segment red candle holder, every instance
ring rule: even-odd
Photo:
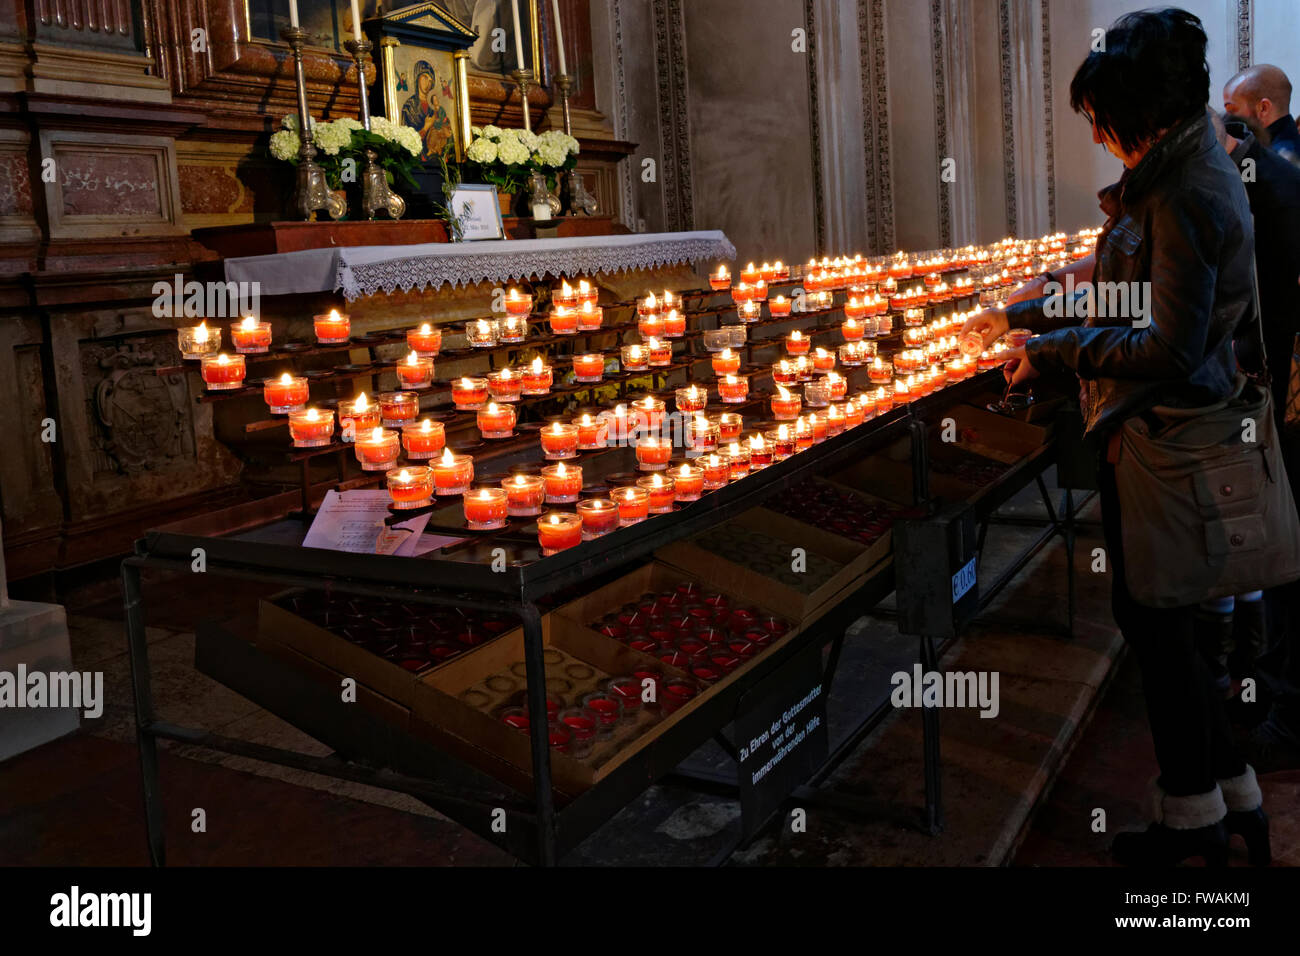
[[[506,488],[479,488],[465,493],[462,502],[465,515],[467,528],[471,530],[491,530],[506,527],[508,512],[508,500]]]
[[[636,420],[643,431],[658,432],[661,428],[665,413],[665,402],[650,396],[646,396],[631,403],[630,408],[631,413],[636,416]]]
[[[781,318],[788,317],[791,312],[792,302],[783,295],[779,295],[768,300],[768,308],[770,315],[774,318]]]
[[[572,503],[579,500],[583,482],[583,471],[580,465],[569,465],[562,462],[555,465],[544,467],[541,473],[546,489],[546,502],[551,503]]]
[[[578,306],[580,307],[589,302],[594,306],[598,304],[599,293],[599,289],[584,279],[579,280],[577,292],[578,298]]]
[[[597,716],[598,724],[598,738],[605,739],[612,737],[616,728],[623,718],[623,706],[620,699],[604,691],[598,691],[584,696],[581,702],[583,707]]]
[[[824,376],[823,380],[827,385],[830,401],[835,402],[843,401],[847,395],[848,384],[847,379],[832,370]]]
[[[332,414],[313,408],[290,410],[288,424],[294,447],[302,448],[309,447],[320,447],[331,444],[333,439],[334,421]]]
[[[263,391],[263,397],[271,414],[285,414],[303,408],[309,399],[309,386],[306,378],[292,375],[286,372],[280,378],[266,381]]]
[[[721,402],[729,404],[741,404],[747,401],[749,384],[748,379],[730,375],[726,375],[718,381],[717,386]]]
[[[582,523],[582,540],[592,540],[610,533],[619,526],[620,510],[616,503],[608,499],[586,499],[577,502],[575,509]]]
[[[770,401],[773,418],[779,421],[791,421],[798,418],[802,407],[802,400],[798,393],[789,391],[783,386],[779,386],[777,394],[773,395]]]
[[[675,402],[677,411],[685,414],[689,414],[703,411],[707,404],[707,392],[693,384],[685,388],[680,388],[675,391]]]
[[[533,296],[528,293],[520,293],[518,289],[511,288],[506,295],[504,302],[506,314],[516,316],[526,316],[531,313],[533,305]]]
[[[823,442],[828,436],[828,425],[825,416],[814,413],[810,413],[806,419],[811,430],[812,438],[814,444]]]
[[[401,388],[406,389],[425,389],[431,385],[434,372],[434,359],[422,357],[412,350],[404,361],[395,366],[396,377]]]
[[[414,392],[399,391],[382,393],[377,397],[383,426],[388,427],[399,427],[415,421],[419,415],[419,397]]]
[[[704,476],[703,469],[697,466],[689,464],[683,464],[669,470],[674,488],[675,500],[679,502],[691,502],[701,499],[704,488]]]
[[[703,486],[705,490],[715,490],[725,486],[730,481],[730,469],[727,460],[721,455],[714,453],[702,458]]]
[[[661,304],[652,291],[643,299],[638,301],[636,306],[637,312],[639,317],[658,316],[661,310]]]
[[[272,327],[270,322],[261,322],[254,318],[250,317],[230,326],[231,340],[236,352],[242,354],[256,354],[268,352],[272,341]]]
[[[774,452],[772,446],[768,444],[761,434],[751,435],[748,441],[748,448],[751,470],[758,470],[772,464]]]
[[[602,327],[603,319],[603,309],[592,302],[584,302],[577,311],[579,331],[596,331]]]
[[[746,477],[750,471],[750,454],[748,448],[738,442],[732,442],[728,447],[725,453],[730,480],[734,481]]]
[[[811,339],[803,335],[801,331],[795,330],[786,338],[785,343],[786,352],[790,355],[795,356],[808,354],[811,346]]]
[[[663,314],[663,336],[670,338],[678,338],[684,336],[686,329],[686,316],[674,308]]]
[[[741,435],[743,427],[743,419],[741,415],[736,413],[723,413],[718,416],[717,421],[719,432],[719,442],[725,444],[737,440]]]
[[[741,361],[740,356],[728,347],[719,352],[715,353],[711,356],[711,362],[714,373],[719,376],[733,375],[739,372]]]
[[[720,265],[716,272],[712,273],[709,280],[711,289],[715,291],[721,291],[730,288],[731,282],[731,276],[725,265]]]
[[[638,318],[638,331],[643,340],[663,337],[665,329],[665,323],[663,317],[657,313],[650,314],[640,314]]]
[[[342,344],[348,341],[350,334],[350,317],[332,309],[329,313],[314,316],[314,331],[319,344]]]
[[[883,385],[893,382],[894,370],[892,362],[878,355],[868,368],[868,377],[872,384]]]
[[[550,512],[540,517],[537,523],[539,542],[543,555],[548,556],[578,545],[582,539],[582,523],[579,515],[563,512]]]
[[[719,443],[719,430],[717,424],[701,414],[697,414],[686,423],[686,441],[688,457],[696,457],[716,450]]]
[[[612,678],[604,683],[605,689],[608,694],[618,700],[622,706],[623,720],[628,723],[635,722],[642,708],[642,697],[643,687],[641,681],[634,676],[626,676]]]
[[[407,457],[413,460],[427,460],[439,454],[445,448],[445,428],[442,422],[425,419],[403,425],[401,434],[402,445]]]
[[[386,471],[392,467],[396,461],[400,450],[399,436],[397,432],[383,428],[376,428],[367,433],[359,434],[356,438],[354,444],[355,455],[363,470],[370,471]]]
[[[522,394],[527,395],[545,395],[549,393],[553,384],[553,367],[543,363],[540,357],[535,359],[522,370]]]
[[[567,281],[563,281],[561,286],[552,289],[551,299],[553,305],[557,308],[575,308],[578,304],[578,298],[577,291]]]
[[[406,335],[408,348],[422,357],[434,357],[441,351],[442,337],[441,328],[428,323],[422,323],[418,328],[407,330]]]
[[[608,434],[608,419],[603,413],[594,417],[585,413],[580,418],[574,419],[571,423],[578,429],[578,450],[596,450],[606,447]]]
[[[621,346],[620,359],[622,370],[630,372],[646,371],[649,366],[649,350],[644,345],[638,344]]]
[[[771,446],[773,459],[777,461],[782,461],[792,456],[795,452],[795,439],[793,427],[784,424],[765,432],[766,441]]]
[[[354,441],[356,435],[381,425],[381,412],[377,403],[369,401],[364,392],[350,400],[340,400],[337,407],[339,424],[342,440],[348,443]]]
[[[214,391],[241,389],[245,378],[246,368],[244,356],[240,354],[230,355],[219,353],[214,355],[205,355],[201,360],[201,376],[208,390]]]
[[[505,344],[517,344],[525,341],[528,334],[528,317],[519,315],[508,315],[498,321],[498,342]]]
[[[866,410],[861,397],[851,400],[845,403],[844,408],[845,422],[846,428],[851,428],[860,425],[864,422],[866,415]]]
[[[514,517],[527,517],[541,514],[546,495],[546,482],[542,475],[518,474],[502,480],[502,486],[506,493],[508,515]]]
[[[547,460],[557,461],[571,459],[577,457],[578,445],[578,430],[576,425],[556,422],[545,427],[538,433],[544,456]]]
[[[665,342],[655,338],[651,338],[645,343],[648,355],[648,366],[653,367],[666,367],[671,364],[673,351],[671,343]]]
[[[780,359],[773,367],[772,375],[775,384],[782,387],[795,386],[798,381],[798,373],[795,365],[787,359]]]
[[[686,705],[698,695],[698,688],[694,681],[681,678],[668,677],[664,680],[662,686],[662,692],[659,698],[661,707],[666,715],[674,712]]]
[[[469,490],[474,474],[473,458],[469,455],[454,453],[449,448],[445,448],[442,456],[433,462],[436,495],[442,496],[462,495]]]
[[[569,708],[560,712],[557,718],[557,727],[568,734],[567,750],[561,751],[576,759],[584,759],[590,755],[598,734],[598,717],[586,708]]]
[[[1006,334],[1007,343],[1012,349],[1022,347],[1033,337],[1034,333],[1028,329],[1019,328],[1009,330]]]
[[[451,383],[452,398],[456,409],[460,411],[477,410],[488,401],[489,395],[488,382],[486,378],[474,377],[464,377]]]
[[[514,405],[491,402],[477,411],[477,425],[483,439],[505,439],[513,436],[516,422],[516,410]]]
[[[638,439],[635,449],[639,469],[643,471],[661,471],[666,469],[672,456],[673,446],[670,438],[649,436]]]
[[[519,401],[523,385],[522,376],[508,368],[490,373],[487,377],[487,386],[490,400],[501,403],[510,403]]]
[[[611,493],[611,498],[618,509],[620,527],[626,527],[640,522],[646,519],[649,513],[649,496],[645,489],[634,486],[627,486],[615,489]]]
[[[558,307],[549,315],[549,323],[552,334],[559,335],[571,335],[578,333],[578,312],[574,308]]]
[[[392,508],[399,510],[409,510],[427,506],[432,503],[433,487],[433,470],[426,466],[411,465],[402,468],[389,470],[386,474],[385,481],[392,503]]]
[[[575,377],[575,381],[582,383],[597,383],[603,379],[604,371],[604,356],[599,353],[587,353],[573,356],[573,365]]]
[[[811,360],[814,370],[824,372],[834,370],[836,363],[836,353],[832,352],[820,347],[812,351]]]
[[[649,513],[654,514],[669,513],[673,511],[676,499],[674,479],[657,473],[637,480],[636,486],[643,489],[647,492]]]

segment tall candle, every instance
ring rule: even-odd
[[[298,13],[297,0],[289,0],[289,14],[291,27],[295,28],[299,28],[299,17]]]
[[[560,13],[559,0],[552,0],[555,25],[556,39],[560,74],[567,74],[567,70]]]
[[[359,41],[362,39],[361,25],[361,17],[358,5],[358,0],[351,0],[351,10],[353,25],[353,32],[354,40]]]
[[[526,68],[524,57],[522,41],[522,30],[520,21],[518,0],[511,0],[516,54],[516,65],[517,69],[522,70]]]

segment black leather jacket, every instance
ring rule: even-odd
[[[1237,368],[1232,345],[1234,329],[1252,312],[1254,235],[1248,199],[1239,172],[1217,140],[1205,116],[1175,126],[1120,182],[1099,194],[1109,218],[1098,241],[1094,282],[1101,283],[1149,283],[1149,326],[1137,327],[1133,316],[1089,316],[1080,327],[1061,328],[1062,320],[1044,315],[1045,298],[1009,307],[1009,325],[1045,332],[1027,344],[1028,359],[1038,372],[1073,370],[1083,382],[1082,400],[1086,434],[1093,437],[1158,404],[1193,407],[1216,402],[1233,392]]]

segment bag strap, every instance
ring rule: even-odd
[[[1257,263],[1252,252],[1251,284],[1252,306],[1254,313],[1252,328],[1255,338],[1254,344],[1257,349],[1260,363],[1260,372],[1253,374],[1247,373],[1250,378],[1254,380],[1266,391],[1271,391],[1272,385],[1272,379],[1265,341],[1262,311],[1259,290]]]

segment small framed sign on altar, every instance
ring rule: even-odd
[[[462,184],[452,190],[450,205],[452,213],[461,223],[460,241],[500,240],[505,238],[504,226],[496,187],[492,185]]]

